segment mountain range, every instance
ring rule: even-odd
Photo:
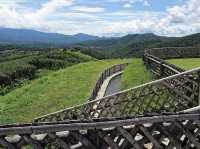
[[[4,28],[0,28],[0,41],[1,43],[20,44],[35,44],[39,43],[44,44],[49,44],[62,45],[73,44],[85,41],[91,40],[95,40],[99,39],[99,37],[81,33],[74,35],[67,35],[55,33],[47,33],[33,30],[23,29],[18,29]]]
[[[36,46],[38,48],[45,44],[44,49],[50,45],[55,45],[52,47],[72,47],[92,56],[99,58],[127,57],[140,56],[143,54],[144,49],[150,48],[169,47],[197,46],[200,47],[200,33],[190,35],[182,37],[171,37],[159,36],[152,33],[140,34],[129,34],[125,36],[121,37],[112,37],[108,38],[95,36],[81,33],[74,35],[67,35],[55,33],[46,33],[33,30],[21,29],[0,28],[0,43],[16,44],[21,45],[21,44],[28,45],[30,44],[32,47]]]
[[[101,51],[103,53],[109,58],[114,57],[127,57],[140,56],[142,55],[144,50],[150,48],[172,47],[183,47],[196,46],[200,47],[200,33],[190,35],[182,37],[170,37],[160,36],[150,33],[146,33],[148,34],[130,34],[122,37],[116,38],[102,39],[91,41],[86,41],[79,44],[80,47],[82,47],[90,49],[90,51],[95,50]]]

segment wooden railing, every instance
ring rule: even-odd
[[[199,124],[200,114],[183,114],[179,115],[175,114],[173,115],[157,115],[144,117],[132,118],[121,118],[99,119],[94,119],[91,121],[69,121],[65,122],[28,124],[20,125],[0,126],[0,146],[7,149],[31,148],[38,149],[51,149],[55,148],[68,149],[109,149],[107,148],[116,149],[128,149],[132,148],[137,149],[149,149],[153,148],[158,149],[188,148],[195,149],[200,147],[199,137],[200,133],[200,126]]]
[[[136,116],[143,115],[147,113],[158,112],[156,113],[169,112],[178,112],[193,107],[198,106],[199,90],[199,75],[200,69],[196,69],[194,70],[185,72],[168,77],[163,79],[158,80],[136,87],[105,97],[101,99],[96,100],[77,106],[46,115],[36,119],[35,121],[38,122],[61,121],[65,120],[78,119],[86,119],[116,117]]]
[[[96,84],[93,90],[90,98],[88,99],[90,100],[94,100],[96,98],[99,91],[102,85],[106,78],[108,78],[108,77],[113,75],[114,74],[118,72],[124,71],[124,70],[128,65],[128,63],[124,63],[124,64],[115,65],[103,71],[100,76],[96,83]]]
[[[84,104],[63,110],[35,119],[35,122],[31,124],[13,125],[8,125],[0,126],[0,147],[13,149],[25,147],[42,148],[46,148],[89,149],[87,148],[96,149],[126,149],[130,148],[141,149],[171,149],[175,148],[180,149],[185,148],[189,148],[193,149],[200,148],[200,115],[198,110],[190,110],[197,108],[200,97],[200,68],[187,71],[170,64],[159,58],[153,54],[153,50],[149,50],[145,52],[143,59],[146,65],[155,75],[161,79],[145,84],[123,91],[117,93],[97,100],[89,101]],[[179,48],[175,50],[181,49],[178,53],[185,50]]]
[[[158,58],[162,59],[166,60],[164,59],[180,58],[193,58],[200,57],[200,47],[167,47],[163,48],[157,48],[149,49],[144,52],[147,54],[152,55]]]

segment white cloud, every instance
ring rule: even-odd
[[[34,15],[39,17],[43,17],[49,15],[51,14],[49,13],[53,13],[57,11],[58,9],[63,7],[72,5],[73,0],[52,0],[42,5],[42,8],[35,12]]]
[[[112,33],[119,33],[117,32],[124,33],[140,33],[151,32],[162,35],[175,36],[180,36],[193,33],[200,32],[200,1],[198,0],[189,0],[189,1],[182,5],[172,7],[167,9],[164,16],[160,14],[160,17],[152,14],[147,15],[143,15],[138,18],[130,20],[124,21],[118,21],[114,22],[108,26],[107,32]],[[123,1],[127,1],[129,0],[125,0]]]
[[[126,5],[128,6],[125,8],[127,8],[136,3],[141,3],[146,6],[149,6],[150,5],[148,0],[108,0],[111,2],[115,2],[116,4],[116,2],[120,3],[118,2],[125,3],[123,6],[127,6]]]
[[[131,8],[133,6],[131,4],[127,3],[122,6],[125,8]]]
[[[145,7],[146,6],[150,6],[149,2],[146,0],[144,2]]]
[[[99,7],[95,7],[81,6],[76,6],[71,9],[77,11],[92,13],[96,13],[103,12],[105,11],[105,8]]]
[[[31,9],[24,6],[23,3],[27,2],[27,0],[1,0],[0,7],[0,21],[0,26],[6,27],[19,28],[25,28],[34,29],[42,31],[63,33],[68,34],[74,34],[79,32],[83,32],[98,35],[102,35],[107,34],[112,35],[120,33],[120,34],[133,33],[141,33],[152,32],[161,35],[177,36],[199,32],[200,32],[200,0],[190,0],[183,4],[184,5],[179,5],[168,8],[165,12],[157,12],[151,11],[141,12],[132,10],[126,11],[124,9],[116,11],[111,12],[107,12],[107,9],[100,7],[95,7],[84,5],[76,5],[76,0],[51,0],[41,5],[41,8],[35,9]],[[114,2],[121,2],[132,5],[136,2],[145,2],[145,0],[108,0]]]

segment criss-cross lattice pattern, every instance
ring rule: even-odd
[[[115,119],[86,121],[84,122],[79,121],[69,122],[55,123],[51,123],[32,125],[28,124],[23,126],[12,126],[2,127],[0,133],[0,146],[11,149],[16,149],[24,147],[27,148],[43,149],[44,148],[53,149],[57,148],[70,149],[106,149],[110,148],[115,149],[128,149],[132,148],[137,149],[171,149],[176,148],[181,149],[186,148],[195,149],[200,148],[200,124],[199,120],[200,116],[199,114],[186,114],[182,115],[177,115],[159,116],[147,117],[131,119]]]
[[[36,121],[47,121],[45,122],[54,121],[60,121],[72,119],[85,119],[115,117],[119,117],[134,116],[143,115],[147,113],[151,113],[156,112],[160,113],[167,112],[175,112],[180,111],[197,106],[198,106],[199,90],[199,70],[195,70],[195,71],[184,73],[171,77],[166,78],[131,89],[97,100],[78,106],[61,111],[44,116],[40,118],[36,119]]]

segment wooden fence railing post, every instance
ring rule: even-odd
[[[160,62],[160,77],[164,77],[165,76],[164,73],[164,69],[163,62]]]
[[[200,71],[198,71],[198,79],[197,77],[198,85],[198,92],[197,90],[198,93],[197,102],[199,106],[200,102]]]

